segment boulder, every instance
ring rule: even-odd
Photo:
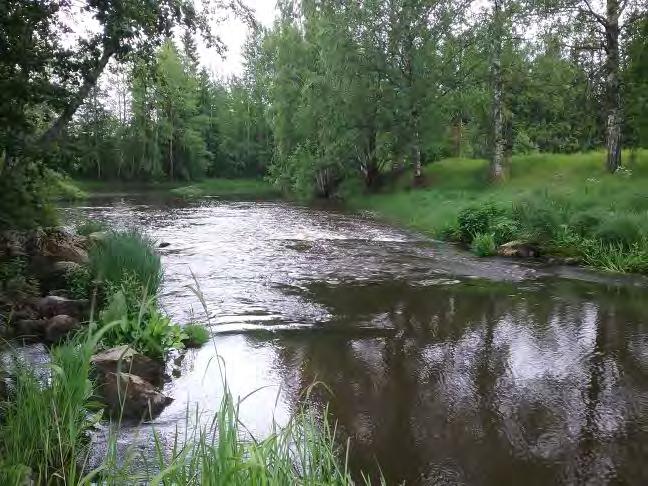
[[[73,317],[66,315],[57,315],[47,320],[45,327],[45,341],[49,343],[58,343],[66,337],[72,332],[78,330],[80,326],[79,320]]]
[[[88,254],[83,246],[83,242],[73,235],[57,230],[48,233],[43,237],[40,246],[40,255],[58,261],[66,261],[81,264],[87,264],[89,259]]]
[[[161,242],[158,244],[158,248],[166,248],[172,245],[168,242]]]
[[[37,305],[37,309],[41,316],[49,318],[59,315],[67,315],[82,320],[88,316],[90,308],[89,300],[83,299],[76,300],[63,297],[49,295],[49,296],[40,299]]]
[[[506,257],[533,258],[540,256],[540,252],[537,246],[532,243],[520,241],[512,241],[502,245],[498,249],[498,255]]]
[[[98,374],[103,374],[123,372],[138,376],[149,382],[160,386],[164,380],[164,362],[152,359],[144,355],[139,353],[127,345],[123,345],[106,350],[94,355],[91,359],[92,364]]]
[[[16,338],[28,340],[39,340],[44,336],[47,325],[47,321],[44,319],[22,319],[14,322],[12,332],[14,337]]]
[[[97,392],[99,397],[106,406],[111,416],[128,419],[143,420],[153,419],[160,414],[165,407],[174,400],[160,392],[150,383],[138,376],[127,373],[114,373],[110,372],[103,375],[98,381]]]

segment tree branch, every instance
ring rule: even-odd
[[[104,45],[104,51],[102,55],[98,60],[96,67],[86,76],[78,91],[51,126],[40,136],[36,143],[37,147],[42,150],[47,150],[60,136],[64,128],[70,121],[78,109],[83,103],[93,87],[97,84],[98,79],[104,70],[108,62],[115,52],[115,49],[109,45]]]

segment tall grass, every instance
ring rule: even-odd
[[[235,401],[226,384],[219,410],[207,426],[191,426],[188,413],[184,431],[177,429],[175,436],[163,437],[155,432],[153,438],[154,451],[149,450],[136,462],[137,456],[127,452],[118,457],[118,431],[109,435],[105,457],[95,469],[89,471],[89,430],[99,417],[92,413],[92,384],[88,379],[90,356],[101,337],[100,332],[53,349],[52,362],[45,377],[23,366],[17,368],[15,390],[5,409],[0,435],[0,485],[44,484],[83,485],[97,484],[116,485],[145,484],[182,485],[349,485],[354,484],[344,461],[340,461],[341,450],[335,445],[336,433],[325,418],[321,420],[312,409],[303,406],[284,427],[275,425],[270,435],[262,439],[252,437],[238,415],[242,400]],[[170,451],[162,444],[173,443]],[[200,414],[196,410],[196,424]]]
[[[160,258],[156,251],[154,242],[143,233],[134,229],[124,231],[112,231],[98,244],[92,247],[90,254],[90,267],[93,275],[105,283],[118,288],[126,280],[127,276],[135,276],[141,285],[145,287],[148,295],[156,295],[161,285],[163,277],[163,272]]]

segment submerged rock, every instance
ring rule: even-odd
[[[102,375],[98,383],[97,392],[110,413],[114,417],[119,417],[127,419],[148,420],[156,417],[174,400],[156,389],[153,385],[137,375],[126,373],[116,373],[110,372]]]
[[[55,296],[50,295],[39,300],[37,305],[37,309],[41,316],[49,318],[59,315],[64,315],[74,317],[81,320],[85,319],[89,315],[90,304],[88,300],[84,299],[76,300],[63,297]]]
[[[79,320],[73,317],[66,315],[58,315],[47,320],[45,327],[45,341],[49,343],[58,343],[72,332],[78,330],[80,326]]]
[[[512,241],[502,245],[498,249],[498,255],[507,257],[534,258],[540,256],[540,252],[538,248],[535,244],[516,240],[517,241]]]
[[[96,354],[91,358],[91,362],[97,372],[101,374],[124,372],[138,376],[151,383],[161,385],[164,380],[164,362],[156,360],[139,353],[127,345],[123,345],[115,347]]]

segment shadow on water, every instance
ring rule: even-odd
[[[312,399],[320,406],[327,402],[344,438],[351,437],[351,468],[378,476],[378,464],[388,482],[465,484],[646,483],[648,475],[643,459],[648,456],[648,312],[646,287],[642,279],[612,279],[573,270],[546,268],[499,260],[478,260],[458,250],[356,216],[280,203],[214,201],[185,205],[124,199],[63,211],[72,219],[90,215],[123,225],[139,225],[170,246],[162,251],[167,276],[161,302],[179,323],[203,317],[187,285],[191,283],[190,268],[196,273],[209,305],[216,349],[224,357],[233,393],[243,396],[260,387],[266,387],[241,408],[242,419],[256,435],[268,430],[272,418],[284,419],[297,407],[305,389],[316,380],[327,384],[331,393],[319,388]],[[217,407],[221,391],[213,364],[215,348],[208,346],[178,359],[178,378],[167,387],[176,400],[155,423],[157,431],[172,433],[194,403],[207,412]],[[136,440],[125,430],[124,444]]]

